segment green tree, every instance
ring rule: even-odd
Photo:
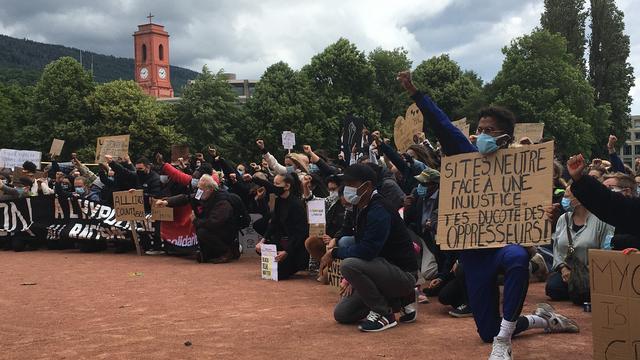
[[[595,106],[593,89],[573,60],[573,55],[567,52],[566,40],[562,36],[538,29],[531,34],[514,40],[509,47],[504,47],[503,52],[506,56],[501,69],[488,89],[490,98],[494,103],[505,106],[514,112],[519,120],[526,122],[545,122],[545,136],[551,136],[558,140],[556,145],[562,154],[569,155],[580,152],[589,155],[596,140],[594,134],[606,137],[608,110],[607,106]]]
[[[437,57],[433,57],[420,63],[413,72],[413,80],[417,87],[429,95],[439,106],[453,120],[469,115],[466,111],[469,103],[476,101],[481,96],[482,90],[482,81],[477,74],[471,71],[463,71],[457,63],[450,59],[449,55],[444,54]]]
[[[623,143],[628,137],[627,131],[631,124],[630,109],[632,99],[628,93],[634,84],[633,68],[628,62],[630,51],[630,41],[629,36],[624,34],[624,13],[617,8],[613,0],[591,0],[591,36],[589,42],[590,49],[589,60],[589,76],[591,83],[595,90],[596,104],[608,104],[611,109],[610,119],[611,123],[611,132],[617,136]],[[606,143],[604,134],[598,138],[598,148],[604,148]]]
[[[380,116],[373,102],[373,94],[375,86],[375,71],[372,65],[368,62],[365,54],[357,49],[356,45],[341,37],[336,43],[330,45],[322,52],[314,56],[309,64],[302,68],[302,73],[310,80],[313,92],[325,117],[326,127],[333,130],[336,140],[339,135],[342,122],[349,113],[365,118],[371,128],[378,128]]]
[[[48,151],[52,138],[57,137],[65,140],[65,149],[70,150],[77,149],[83,146],[93,124],[85,98],[94,91],[95,85],[90,75],[75,59],[68,57],[62,57],[46,66],[40,79],[34,89],[33,118],[24,125],[25,143],[35,150]]]
[[[412,103],[396,79],[397,73],[411,68],[412,63],[408,56],[407,49],[399,48],[392,50],[385,50],[377,48],[368,54],[368,62],[373,66],[375,73],[375,86],[373,94],[373,100],[377,110],[380,114],[380,121],[383,126],[383,130],[389,131],[393,126],[396,117],[402,115],[403,117],[407,108]]]
[[[33,144],[32,139],[28,136],[23,129],[26,124],[31,121],[32,115],[31,111],[34,87],[30,86],[28,87],[15,84],[6,85],[0,83],[0,144],[5,148],[30,149]]]
[[[214,145],[226,154],[232,154],[241,147],[237,140],[236,136],[242,136],[234,131],[243,119],[243,111],[237,101],[236,95],[227,81],[221,70],[216,74],[209,71],[205,64],[200,75],[189,85],[185,87],[181,101],[175,107],[178,131],[187,136],[192,149],[204,150],[210,145]]]
[[[117,80],[97,86],[95,92],[87,98],[95,123],[87,144],[82,155],[93,156],[96,138],[100,136],[105,136],[127,134],[131,134],[130,147],[130,153],[132,157],[145,156],[152,156],[155,151],[169,152],[171,145],[183,142],[185,138],[176,130],[174,125],[169,125],[163,117],[163,113],[169,110],[166,105],[159,102],[154,98],[144,93],[134,81]]]
[[[573,55],[575,59],[575,63],[581,70],[585,71],[585,46],[586,42],[585,35],[585,23],[588,13],[584,8],[585,0],[544,0],[545,10],[541,17],[541,24],[543,29],[553,33],[557,33],[563,36],[567,41],[568,52]]]
[[[255,139],[260,138],[264,139],[270,151],[278,155],[282,155],[284,151],[281,145],[281,132],[286,131],[293,131],[296,135],[296,143],[300,147],[304,144],[311,144],[315,147],[330,148],[335,147],[336,137],[336,129],[329,126],[323,119],[319,105],[316,101],[310,89],[310,84],[308,79],[292,69],[285,62],[279,62],[268,67],[257,85],[253,96],[247,104],[248,115],[251,120],[250,129],[246,129],[249,136],[246,143],[247,149],[255,150]]]

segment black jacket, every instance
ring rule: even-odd
[[[290,194],[288,198],[284,199],[280,197],[276,198],[273,214],[265,235],[268,243],[277,245],[279,251],[283,250],[288,252],[288,256],[295,258],[297,267],[301,269],[308,266],[309,255],[306,251],[304,244],[309,234],[309,228],[306,209],[302,200]],[[286,245],[282,243],[281,239],[285,237],[288,239]]]

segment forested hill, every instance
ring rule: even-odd
[[[80,49],[42,43],[24,39],[14,38],[0,34],[0,82],[16,82],[26,85],[35,83],[39,78],[42,70],[49,63],[63,56],[70,56],[80,61]],[[82,64],[89,71],[93,59],[94,81],[101,83],[119,79],[134,80],[134,59],[117,57],[82,51]],[[195,79],[198,73],[184,68],[171,66],[171,82],[177,96],[187,81]]]

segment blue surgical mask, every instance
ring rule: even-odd
[[[490,154],[496,152],[499,148],[496,142],[496,138],[484,133],[482,133],[477,137],[476,144],[479,152],[484,155]]]
[[[344,191],[344,197],[347,202],[353,205],[357,205],[360,201],[361,200],[361,196],[357,194],[358,188],[347,186],[345,186]]]
[[[168,179],[169,180],[167,175],[160,175],[160,181],[163,185],[164,184],[168,183]]]
[[[296,169],[295,168],[294,166],[287,166],[286,169],[287,173],[294,173]]]
[[[21,187],[18,187],[14,189],[18,192],[19,197],[20,196],[22,196],[25,192],[25,188]]]
[[[422,197],[426,196],[427,192],[427,187],[421,184],[418,184],[416,191],[418,196]]]
[[[243,176],[245,172],[246,171],[241,170],[237,170],[238,174],[241,176]]]
[[[194,188],[196,188],[198,184],[199,180],[195,178],[192,178],[191,182],[191,186]]]
[[[572,212],[574,209],[575,208],[571,205],[571,201],[569,198],[565,197],[563,197],[561,201],[561,204],[564,210],[568,212]]]
[[[76,187],[75,190],[76,193],[80,195],[83,195],[85,192],[85,188],[81,187]]]
[[[115,181],[115,177],[111,176],[107,178],[109,179],[107,180],[114,181]]]
[[[606,250],[610,250],[612,249],[612,245],[611,242],[613,238],[613,235],[610,234],[605,236],[605,239],[603,244],[602,249]]]

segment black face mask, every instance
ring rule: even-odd
[[[286,191],[284,187],[279,187],[277,185],[274,191],[274,194],[277,196],[282,196],[285,192]]]
[[[137,170],[136,172],[138,176],[138,177],[143,178],[147,175],[144,170]]]

